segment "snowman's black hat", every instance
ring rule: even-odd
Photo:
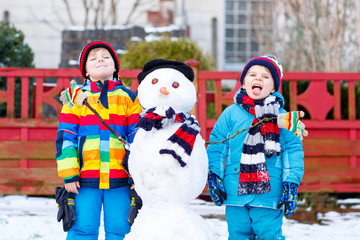
[[[154,59],[144,64],[143,70],[139,74],[137,78],[138,78],[139,85],[141,82],[147,75],[155,70],[162,68],[171,68],[176,70],[179,71],[184,74],[186,78],[190,80],[192,82],[194,79],[194,73],[191,67],[182,62],[169,60],[163,59]]]

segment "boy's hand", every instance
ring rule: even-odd
[[[300,121],[300,118],[304,116],[305,115],[303,111],[291,111],[293,112],[284,113],[280,113],[278,116],[277,123],[279,128],[284,128],[288,130],[293,132],[295,134],[301,139],[299,140],[303,140],[303,137],[308,135],[308,131],[306,130],[305,129],[305,124]]]
[[[80,88],[76,83],[75,79],[70,82],[70,87],[63,91],[61,93],[60,99],[63,104],[64,105],[69,103],[69,108],[71,108],[76,104],[82,106],[84,106],[84,99],[85,101],[88,97]]]
[[[55,193],[55,198],[56,202],[58,205],[59,211],[58,209],[57,220],[58,222],[63,221],[63,230],[66,232],[70,230],[74,223],[75,219],[75,199],[74,201],[75,195],[76,194],[69,192],[68,193],[64,187],[57,187]]]
[[[78,194],[78,188],[80,188],[80,183],[77,181],[75,182],[65,184],[65,188],[67,192],[70,192]]]
[[[297,202],[298,198],[298,192],[297,194],[298,187],[299,185],[295,183],[289,182],[284,182],[283,185],[283,192],[282,197],[281,197],[277,207],[278,209],[281,208],[282,205],[285,204],[285,207],[284,211],[286,216],[290,216],[295,213],[296,209]]]
[[[212,200],[216,205],[220,206],[222,205],[224,200],[226,200],[227,197],[225,189],[222,181],[221,178],[214,173],[210,171],[209,170],[207,182],[208,182],[209,193]]]

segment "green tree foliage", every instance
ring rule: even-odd
[[[164,37],[157,41],[148,42],[144,41],[140,42],[132,42],[126,46],[127,53],[120,56],[120,63],[122,69],[142,69],[144,64],[149,61],[156,58],[162,58],[170,60],[174,60],[184,62],[187,60],[192,59],[196,60],[200,62],[199,70],[215,70],[215,64],[213,58],[209,55],[203,54],[201,50],[195,42],[187,38],[180,38],[176,41],[172,41],[170,37]]]
[[[0,67],[34,67],[33,63],[34,55],[31,49],[24,41],[24,36],[23,32],[10,25],[10,23],[6,22],[0,21]],[[20,117],[21,108],[20,104],[21,100],[21,79],[15,78],[15,117]],[[5,103],[0,104],[0,116],[5,118],[6,114],[6,107]],[[0,78],[0,90],[6,90],[6,78]],[[31,88],[29,88],[30,100],[32,95]],[[31,78],[28,85],[32,86],[32,80]]]
[[[120,56],[120,64],[122,69],[142,69],[144,64],[152,59],[159,58],[184,62],[190,59],[200,61],[199,70],[215,70],[215,60],[208,54],[203,54],[199,46],[194,41],[183,37],[174,42],[169,36],[164,36],[160,40],[149,42],[144,41],[140,42],[132,42],[126,47],[127,53]],[[215,118],[214,105],[214,103],[207,104],[207,116],[210,118]],[[214,81],[207,81],[207,89],[214,90]],[[130,81],[127,79],[123,79],[126,85],[131,85]]]
[[[24,41],[24,36],[23,32],[10,25],[8,22],[2,22],[1,20],[0,25],[0,67],[34,67],[33,62],[34,55],[31,49]]]

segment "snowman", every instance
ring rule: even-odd
[[[129,240],[156,239],[177,240],[184,239],[208,240],[214,239],[214,235],[204,219],[192,210],[189,206],[189,202],[201,194],[206,184],[208,168],[208,161],[204,141],[200,134],[200,128],[193,115],[188,113],[193,107],[196,101],[196,91],[193,82],[194,74],[191,68],[182,62],[172,61],[161,59],[154,59],[144,65],[143,71],[138,75],[139,86],[138,91],[138,98],[143,109],[138,125],[138,130],[131,147],[131,152],[129,158],[129,170],[135,184],[135,190],[142,199],[143,205],[132,226],[131,231],[124,239]]]

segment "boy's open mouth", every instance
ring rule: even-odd
[[[256,84],[256,82],[252,87],[252,93],[255,95],[259,95],[260,91],[262,90],[262,86],[260,84]]]

